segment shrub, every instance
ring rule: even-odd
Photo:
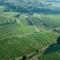
[[[60,35],[57,39],[57,44],[60,44]]]
[[[22,58],[22,60],[26,60],[27,58],[27,56],[25,54]]]

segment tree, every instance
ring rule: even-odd
[[[21,14],[18,14],[14,17],[18,18],[20,15]]]
[[[15,57],[13,57],[13,60],[15,60]]]
[[[56,31],[56,29],[53,29],[53,31]]]
[[[26,60],[27,58],[27,56],[25,54],[22,58],[22,60]]]
[[[60,44],[60,35],[57,39],[57,44]]]
[[[36,53],[39,53],[39,50],[37,48]]]

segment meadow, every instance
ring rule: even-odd
[[[41,14],[37,14],[35,13],[31,15],[26,13],[14,12],[9,11],[11,12],[3,12],[5,11],[1,12],[0,17],[0,60],[13,60],[13,56],[14,58],[22,56],[26,54],[30,54],[32,52],[36,51],[38,48],[38,50],[46,47],[47,46],[52,45],[50,44],[56,43],[57,37],[60,36],[60,33],[53,31],[54,28],[60,28],[60,15],[51,15],[53,14],[49,15]],[[60,58],[60,51],[58,54],[58,50],[57,52],[55,52],[47,54],[41,54],[41,52],[38,53],[42,55],[41,58],[41,60],[45,59],[46,60],[47,60],[51,57],[51,60],[57,60]],[[53,54],[53,58],[51,55]],[[2,9],[1,7],[0,11]],[[57,53],[57,57],[56,55]],[[58,56],[59,58],[57,58]],[[44,50],[43,51],[44,53]],[[56,56],[56,59],[55,58]]]

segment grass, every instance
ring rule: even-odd
[[[5,6],[0,6],[0,14],[4,12],[5,10]]]
[[[40,20],[43,19],[43,21],[47,21],[45,22],[54,28],[60,27],[60,25],[58,15],[57,16],[53,15],[55,16],[50,15],[46,15],[36,14],[31,15],[23,14],[21,13],[19,17],[14,17],[19,13],[17,12],[6,12],[0,15],[0,24],[3,24],[1,25],[0,26],[0,59],[5,60],[10,60],[7,58],[12,58],[13,56],[16,57],[23,56],[24,54],[28,54],[36,50],[36,49],[40,49],[50,45],[55,42],[56,42],[56,38],[60,35],[60,33],[55,33],[57,32],[50,31],[51,29],[50,28],[46,26],[47,25]],[[10,24],[5,24],[4,26],[4,22],[5,23],[11,19],[16,19],[16,22],[12,24],[8,23]],[[36,27],[40,30],[42,29],[43,31],[39,31],[38,33],[34,27]],[[56,19],[53,17],[57,17],[58,18],[56,22]],[[32,22],[33,24],[32,25],[28,24]],[[49,20],[50,18],[51,20],[52,21]],[[46,18],[47,16],[47,20]],[[47,30],[48,28],[49,30]],[[57,23],[59,24],[56,24]],[[53,25],[54,24],[56,25]]]
[[[60,27],[60,14],[58,15],[44,15],[43,14],[42,19],[53,28],[55,28]]]
[[[16,12],[8,12],[0,14],[0,24],[6,23],[8,21],[16,15],[19,13]]]
[[[59,60],[60,59],[60,48],[59,49],[60,45],[55,45],[53,48],[49,47],[49,50],[46,50],[49,51],[48,53],[42,55],[42,59],[41,60]],[[49,50],[50,50],[50,51]]]
[[[8,57],[16,56],[15,57],[21,56],[22,55],[30,53],[36,50],[36,49],[38,49],[45,47],[48,45],[52,43],[55,42],[56,39],[57,38],[58,34],[54,34],[54,33],[33,33],[34,34],[27,35],[22,37],[18,37],[19,35],[15,36],[16,37],[6,38],[6,39],[2,39],[2,40],[0,40],[0,47],[1,49],[0,52],[1,52],[1,55],[0,56],[2,56],[3,57],[3,60],[5,59],[5,60],[7,60]],[[55,37],[56,37],[56,38]],[[2,52],[1,51],[2,51]]]

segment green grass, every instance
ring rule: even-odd
[[[60,27],[60,14],[58,15],[44,15],[43,14],[42,19],[53,28],[55,28]]]
[[[18,34],[22,35],[28,33],[32,33],[37,31],[32,27],[34,26],[23,26],[22,28],[20,24],[7,24],[9,25],[1,26],[0,27],[0,32],[1,30],[0,34],[0,36],[1,34],[0,39],[3,38],[7,37],[11,35],[18,35]]]
[[[59,19],[57,14],[57,16],[53,15],[55,16],[50,15],[46,15],[36,14],[30,15],[28,16],[27,14],[23,14],[21,13],[19,17],[16,18],[15,16],[19,13],[17,12],[6,12],[0,15],[0,24],[3,24],[1,25],[0,26],[0,59],[4,60],[8,60],[8,57],[11,58],[14,56],[15,57],[23,56],[24,54],[28,54],[36,50],[36,49],[40,49],[50,45],[55,42],[56,42],[57,37],[60,35],[60,33],[55,33],[57,32],[50,31],[50,28],[45,25],[47,24],[45,24],[40,20],[43,19],[43,21],[46,21],[46,23],[55,28],[60,27],[60,24]],[[11,23],[3,25],[5,24],[3,23],[5,23],[11,19],[16,19],[16,22],[12,24]],[[35,28],[34,27],[35,26],[36,27],[40,27],[38,28],[39,30],[41,29],[44,31],[40,32],[42,31],[38,32],[37,32]],[[34,24],[32,25],[30,25],[29,22],[30,21]],[[57,17],[58,18],[56,22],[56,19],[53,17]],[[48,19],[44,18],[47,16]],[[50,17],[50,21],[49,19]],[[47,30],[48,28],[49,30]],[[57,23],[59,24],[56,24]],[[54,24],[56,25],[53,25]]]
[[[0,14],[4,12],[5,10],[5,6],[0,6]]]
[[[18,35],[14,37],[8,38],[8,37],[5,39],[0,40],[0,49],[1,55],[0,56],[2,56],[3,60],[7,60],[7,58],[13,56],[17,57],[25,54],[28,54],[36,50],[37,49],[39,49],[47,46],[48,45],[49,45],[56,41],[56,39],[58,35],[59,34],[55,34],[52,32],[50,33],[35,33],[28,35],[20,37]]]
[[[45,31],[49,29],[49,27],[47,26],[41,21],[40,16],[41,16],[43,15],[35,14],[31,15],[23,14],[19,16],[20,17],[16,19],[19,20],[22,24],[24,26],[28,26],[26,25],[32,26],[30,25],[36,26],[41,32],[41,30],[45,30]]]
[[[43,60],[59,60],[60,58],[60,45],[55,45],[52,49],[50,46],[49,50],[51,50],[47,53],[42,55],[43,56],[39,59]],[[48,51],[48,50],[47,49],[47,51]],[[52,50],[53,50],[53,51],[52,52]],[[43,59],[41,59],[41,58],[42,58]]]
[[[15,16],[16,14],[17,16],[18,12],[6,12],[1,14],[0,15],[0,24],[4,24],[5,23]]]

